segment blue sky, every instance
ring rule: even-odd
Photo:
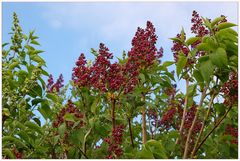
[[[9,34],[12,23],[12,13],[15,12],[18,14],[22,28],[27,34],[31,29],[36,29],[36,35],[40,37],[39,41],[41,45],[39,48],[45,51],[41,56],[46,60],[47,66],[47,71],[54,75],[55,80],[61,72],[63,74],[66,84],[71,78],[72,69],[79,55],[83,52],[89,60],[94,58],[90,53],[90,48],[98,48],[100,42],[104,42],[114,55],[120,57],[123,50],[130,50],[131,41],[138,26],[145,27],[147,19],[155,25],[158,37],[157,48],[164,47],[164,54],[163,61],[168,60],[173,60],[171,50],[172,42],[168,39],[173,37],[184,27],[188,35],[190,35],[191,17],[192,11],[196,10],[201,16],[210,18],[212,19],[221,15],[228,16],[228,20],[238,24],[237,2],[150,2],[101,2],[47,3],[29,3],[3,2],[2,8],[3,12],[2,27],[3,28],[2,37],[3,42],[8,42],[10,38]],[[170,69],[173,70],[175,66]]]

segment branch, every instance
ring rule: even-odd
[[[192,159],[193,157],[197,151],[196,150],[197,147],[201,138],[204,128],[205,125],[210,113],[212,104],[213,104],[213,101],[216,95],[214,94],[216,93],[213,93],[210,99],[209,105],[208,106],[208,110],[202,125],[201,128],[201,129],[196,142],[193,150],[191,156]]]
[[[133,137],[131,125],[131,120],[129,116],[128,118],[128,122],[130,135],[131,142],[133,149],[134,147]]]
[[[150,118],[148,118],[149,130],[151,134],[151,139],[154,139],[154,136],[153,131],[151,127],[151,122]]]
[[[85,100],[81,91],[80,90],[80,95],[82,99],[83,105],[83,107],[87,108],[86,107]]]
[[[197,152],[203,144],[207,139],[213,132],[220,124],[227,115],[232,108],[232,107],[231,105],[226,113],[225,111],[225,113],[222,117],[214,126],[214,127],[204,138],[196,149]]]
[[[86,141],[88,136],[91,132],[92,128],[90,128],[88,132],[85,134],[83,142],[83,152],[86,153]]]
[[[83,154],[86,159],[88,159],[87,155],[80,149],[82,148],[78,148],[81,153]]]
[[[183,158],[184,159],[186,159],[188,154],[189,143],[192,133],[194,127],[196,122],[199,110],[203,103],[203,101],[206,95],[207,88],[205,88],[202,93],[199,105],[195,114],[195,116],[190,129],[189,130],[187,138],[185,145],[184,153]]]
[[[112,107],[112,112],[111,110],[112,114],[111,112],[112,118],[112,128],[115,129],[115,124],[116,126],[115,119],[115,104],[116,102],[114,98],[111,99]]]
[[[188,97],[188,92],[189,82],[189,78],[187,78],[186,81],[186,93],[184,105],[184,109],[181,122],[180,129],[179,128],[180,138],[182,134],[182,133],[185,120],[186,113],[187,109]],[[179,143],[179,139],[178,137],[175,144],[178,144]]]
[[[143,135],[142,140],[143,144],[145,144],[147,140],[146,124],[146,117],[145,108],[146,107],[142,106],[142,137]],[[145,96],[146,95],[142,94],[142,101],[145,101]]]

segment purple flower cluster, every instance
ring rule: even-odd
[[[165,127],[163,128],[169,129],[172,124],[173,126],[174,121],[174,117],[176,112],[176,108],[174,107],[170,108],[165,114],[163,114],[162,118],[159,123],[159,125]]]
[[[112,135],[110,139],[109,137],[104,139],[104,140],[108,145],[108,149],[109,155],[105,158],[111,159],[116,158],[113,156],[117,156],[117,157],[121,156],[123,152],[121,146],[122,142],[122,138],[124,130],[124,125],[120,125],[116,126],[112,131]],[[116,155],[113,155],[114,154]]]
[[[139,72],[142,69],[146,69],[153,65],[155,61],[159,61],[159,57],[160,59],[163,55],[163,48],[160,48],[158,52],[156,46],[157,37],[155,33],[155,29],[153,25],[150,21],[147,21],[147,24],[146,29],[138,28],[133,39],[132,40],[132,47],[130,51],[128,53],[128,59],[124,67],[124,74],[125,72],[128,79],[126,83],[126,87],[124,91],[124,93],[128,93],[128,92],[132,91],[138,82],[138,78]]]
[[[188,56],[189,52],[189,49],[181,43],[177,41],[173,41],[173,48],[172,46],[171,50],[173,53],[174,59],[177,63],[178,59],[178,55],[181,50],[185,56]],[[179,38],[179,40],[181,36],[182,35],[178,34],[177,33],[176,38]],[[184,41],[186,40],[186,36],[184,32]]]
[[[78,125],[74,128],[81,128],[85,124],[83,120],[84,115],[83,115],[77,107],[73,104],[71,100],[68,100],[67,106],[66,108],[62,108],[61,110],[57,116],[56,120],[53,123],[53,127],[56,128],[60,126],[61,124],[66,123],[67,128],[72,128],[75,122],[71,121],[69,121],[65,120],[64,116],[68,113],[73,115],[76,119],[80,121]]]
[[[236,72],[232,72],[231,74],[230,72],[229,80],[226,82],[224,84],[220,91],[225,95],[223,97],[225,98],[224,103],[225,106],[230,106],[238,102],[238,73]]]
[[[188,110],[186,113],[185,117],[184,126],[183,124],[184,129],[188,131],[191,128],[192,124],[193,121],[197,110],[197,107],[194,103]],[[201,128],[202,124],[201,120],[197,119],[195,125],[193,129],[193,134],[195,134],[199,132]],[[180,120],[182,120],[183,112],[183,108],[180,107],[182,106],[178,106],[178,113]]]
[[[228,124],[226,127],[225,131],[225,135],[231,135],[233,138],[231,141],[232,144],[234,144],[238,145],[238,128],[234,128],[234,127]]]
[[[72,78],[75,84],[79,87],[92,87],[97,90],[99,90],[103,92],[112,91],[116,91],[120,89],[120,88],[124,86],[125,80],[122,69],[122,67],[119,63],[115,63],[111,64],[110,59],[114,58],[113,57],[112,53],[110,53],[108,48],[102,43],[100,43],[98,55],[95,60],[93,65],[89,67],[86,66],[86,62],[84,54],[81,54],[77,62],[76,61],[76,66],[73,70]]]
[[[102,92],[117,91],[124,88],[124,94],[131,92],[138,83],[138,79],[139,73],[141,69],[146,69],[153,65],[155,61],[159,61],[159,60],[163,55],[163,51],[162,47],[158,52],[155,46],[156,45],[157,37],[155,33],[155,29],[152,23],[148,21],[146,29],[138,28],[135,36],[132,41],[132,47],[128,54],[128,58],[125,64],[116,63],[111,64],[110,59],[113,59],[113,54],[109,52],[109,49],[102,43],[100,44],[98,54],[93,64],[89,67],[86,66],[86,62],[84,54],[81,54],[77,62],[75,67],[73,69],[72,79],[77,87],[91,87],[98,90]]]
[[[56,83],[54,83],[53,76],[50,74],[48,81],[47,88],[48,92],[52,93],[53,92],[55,91],[58,92],[60,91],[60,87],[61,89],[64,85],[63,84],[64,80],[63,79],[63,75],[61,74],[57,80]]]
[[[90,78],[90,72],[89,68],[86,67],[86,62],[85,57],[83,53],[82,52],[78,59],[76,63],[76,66],[78,67],[73,68],[72,80],[73,80],[76,85],[81,87],[85,86],[89,86],[90,84],[89,80]]]
[[[192,18],[191,21],[193,24],[191,28],[192,33],[193,33],[197,35],[195,36],[202,37],[208,34],[209,32],[203,24],[203,21],[200,17],[198,13],[194,10],[192,14]]]

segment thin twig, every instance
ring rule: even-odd
[[[81,153],[83,154],[86,159],[88,159],[87,155],[80,149],[82,148],[78,148]]]
[[[130,135],[131,142],[133,149],[134,147],[133,136],[132,132],[131,123],[131,119],[132,118],[128,117],[128,122]]]

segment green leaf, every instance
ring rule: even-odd
[[[89,119],[89,124],[91,128],[94,128],[96,123],[98,122],[94,117]]]
[[[221,23],[216,27],[220,30],[225,29],[225,28],[229,28],[234,26],[238,26],[237,25],[229,22],[223,22],[225,23]]]
[[[168,135],[168,138],[172,138],[177,139],[178,138],[180,134],[179,135],[179,131],[170,131]]]
[[[74,147],[70,147],[67,154],[67,158],[70,159],[80,159],[78,157],[78,153],[76,148]]]
[[[35,97],[37,96],[42,97],[42,89],[40,85],[38,84],[37,84],[30,90],[29,94],[30,96]]]
[[[63,124],[59,126],[58,131],[60,136],[63,137],[66,129],[66,126],[67,125]]]
[[[206,41],[206,43],[208,47],[207,46],[208,50],[205,50],[210,52],[212,51],[215,51],[218,47],[218,45],[215,38],[211,37],[209,37]]]
[[[36,36],[32,36],[32,39],[38,39],[40,37]]]
[[[207,60],[202,62],[201,61],[199,69],[201,73],[202,77],[203,75],[204,81],[206,81],[207,83],[210,82],[211,79],[214,71],[214,66],[211,61],[212,60]]]
[[[18,82],[21,86],[22,85],[28,75],[28,72],[27,72],[23,70],[19,70],[19,72],[18,70],[16,74],[18,77]]]
[[[144,101],[138,101],[137,103],[136,101],[136,106],[141,106],[145,105],[146,102]]]
[[[42,89],[45,91],[46,85],[45,81],[40,77],[39,76],[39,80],[41,84]]]
[[[40,56],[36,55],[30,55],[30,58],[31,60],[43,65],[45,65],[45,62]]]
[[[41,134],[43,134],[41,127],[36,124],[33,122],[28,121],[24,123],[25,126],[34,131],[36,131]]]
[[[33,106],[38,104],[39,103],[43,102],[45,100],[40,98],[36,98],[32,100],[32,104]]]
[[[29,139],[30,141],[28,134],[27,133],[23,131],[19,131],[17,134],[21,139],[28,143],[30,143],[30,142]]]
[[[23,36],[24,40],[27,40],[28,39],[27,35],[23,34],[22,33],[22,38]]]
[[[175,81],[174,74],[169,72],[165,72],[164,75],[165,75],[174,81]]]
[[[196,69],[193,71],[193,75],[196,80],[197,81],[199,85],[201,90],[203,90],[204,84],[204,80],[202,76],[200,71]]]
[[[60,135],[56,135],[58,136],[54,136],[53,139],[53,145],[56,145],[57,144],[59,139],[60,139]]]
[[[98,52],[93,48],[92,47],[90,52],[93,54],[93,55],[97,57],[98,56]]]
[[[165,61],[163,64],[164,67],[167,67],[172,65],[173,64],[175,63],[172,61]]]
[[[234,30],[231,28],[225,28],[227,29],[223,29],[218,32],[219,33],[228,33],[237,37],[238,35],[238,33]]]
[[[51,120],[52,114],[51,110],[48,104],[44,102],[42,102],[41,105],[40,109],[39,107],[38,110],[46,120],[49,119]]]
[[[58,100],[58,98],[55,94],[51,93],[47,93],[46,97],[52,100],[53,102],[57,102]]]
[[[82,142],[84,139],[84,131],[83,133],[82,129],[78,129],[74,131],[69,135],[69,139],[70,143],[74,144],[72,145],[80,146]]]
[[[147,80],[145,80],[145,75],[142,73],[140,73],[139,76],[142,83],[143,83]]]
[[[182,42],[179,38],[169,38],[172,40],[179,43],[183,43]]]
[[[147,150],[148,148],[152,153],[155,159],[167,159],[167,157],[165,149],[163,146],[161,141],[151,140],[149,140],[145,145]]]
[[[143,149],[137,153],[137,158],[140,159],[154,159],[154,157],[151,151],[147,150],[143,144]]]
[[[7,148],[3,148],[2,150],[3,154],[3,156],[6,156],[10,159],[16,159],[15,155],[12,150],[11,150]]]
[[[93,125],[95,128],[96,134],[97,132],[100,136],[104,137],[108,135],[109,133],[109,129],[110,131],[111,127],[107,125],[103,125],[102,122],[101,122],[98,120],[97,119],[94,123],[94,125]],[[107,116],[106,119],[108,119]],[[109,122],[111,120],[110,118]]]
[[[74,117],[75,119],[75,116],[69,113],[67,113],[64,115],[64,119],[67,121],[71,121],[74,122],[75,121]]]
[[[200,43],[197,47],[198,50],[201,51],[207,51],[207,53],[210,49],[209,44],[207,43]]]
[[[9,116],[10,116],[10,112],[8,108],[3,108],[2,113],[4,114],[2,115]]]
[[[185,38],[185,32],[183,26],[182,28],[180,38],[181,38],[181,42],[184,42]]]
[[[20,64],[20,62],[18,61],[14,62],[9,66],[10,71],[11,70],[12,70]]]
[[[41,128],[41,120],[40,122],[39,118],[33,118],[33,119]]]
[[[234,55],[229,58],[230,62],[232,62],[237,65],[238,65],[238,57]]]
[[[91,111],[94,115],[95,113],[96,115],[97,111],[98,106],[97,106],[99,101],[99,97],[97,98],[96,98],[93,102],[91,106]]]
[[[3,43],[2,45],[2,49],[7,45],[10,43]]]
[[[44,52],[46,51],[40,50],[29,50],[28,54],[31,55],[36,55]]]
[[[222,17],[218,17],[214,19],[211,23],[211,27],[212,27],[216,24],[221,21],[225,18],[227,17],[223,16],[220,16]]]
[[[179,55],[179,56],[176,66],[177,74],[178,78],[181,73],[187,62],[187,57],[183,55]]]
[[[209,56],[207,55],[203,56],[202,56],[198,58],[198,60],[200,63],[205,61],[209,60]]]
[[[226,53],[225,49],[221,48],[219,48],[216,50],[217,51],[209,55],[210,59],[212,63],[213,64],[220,68],[221,68],[227,65],[228,63],[227,53]]]
[[[206,18],[206,19],[203,17],[201,17],[204,23],[204,25],[210,29],[211,29],[211,25],[209,19]]]
[[[222,103],[215,103],[213,106],[213,107],[216,111],[218,115],[219,116],[223,116],[225,112],[226,108]]]
[[[196,92],[196,84],[191,84],[190,86],[189,84],[188,91],[188,95],[189,97],[193,97]]]
[[[30,51],[35,51],[35,48],[29,45],[25,45],[25,49],[26,48]]]
[[[35,30],[33,30],[29,32],[29,37],[31,40],[35,32]]]
[[[2,145],[5,146],[6,144],[10,144],[11,143],[15,144],[20,147],[27,148],[27,147],[21,140],[11,136],[3,136],[2,141]]]
[[[205,43],[207,42],[210,37],[208,36],[210,35],[206,35],[202,38],[202,42]]]
[[[189,38],[186,42],[187,46],[191,45],[195,42],[201,39],[200,37],[193,37]]]
[[[195,69],[193,72],[193,75],[195,79],[196,79],[198,83],[203,83],[204,81],[204,80],[199,70]]]
[[[72,126],[72,130],[73,129],[78,126],[81,121],[80,120],[73,123],[75,124]]]
[[[15,126],[24,131],[26,129],[25,125],[24,125],[20,122],[16,120],[14,122]]]
[[[32,44],[36,45],[40,45],[36,40],[32,40],[31,43]]]
[[[48,72],[42,69],[41,73],[46,76],[49,76]]]

